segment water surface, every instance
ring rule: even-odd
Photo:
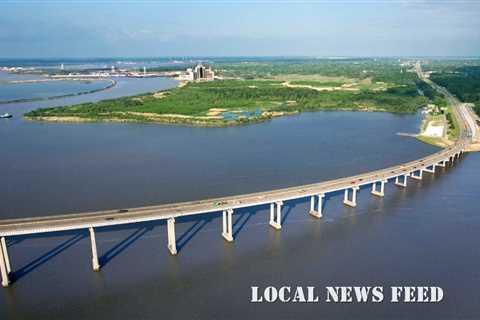
[[[0,160],[4,184],[0,184],[0,215],[4,217],[20,217],[167,203],[267,190],[316,182],[347,176],[404,162],[426,155],[436,150],[413,139],[396,135],[400,131],[415,131],[419,121],[418,115],[401,116],[386,113],[316,112],[275,119],[265,123],[225,128],[199,128],[175,126],[105,123],[83,124],[56,124],[23,121],[5,122],[0,125],[0,135],[12,137],[3,143],[3,154]]]
[[[341,194],[328,195],[322,220],[308,216],[308,199],[287,202],[284,207],[281,232],[268,226],[268,207],[237,209],[234,215],[234,244],[221,239],[221,219],[218,213],[191,218],[176,219],[178,256],[170,256],[166,247],[166,228],[162,222],[97,229],[97,240],[102,268],[97,274],[91,270],[90,240],[84,231],[8,238],[9,248],[16,280],[10,288],[0,290],[0,319],[256,319],[346,318],[367,319],[404,318],[444,319],[479,318],[480,295],[476,292],[480,252],[478,248],[480,220],[476,204],[479,176],[477,168],[480,155],[468,155],[454,167],[443,169],[419,182],[410,181],[406,190],[387,183],[385,198],[372,197],[367,188],[360,191],[357,209],[343,207]],[[20,114],[45,103],[0,104],[0,112],[15,111],[16,118],[0,123],[2,182],[0,186],[0,218],[22,217],[163,203],[266,190],[332,179],[393,165],[427,155],[437,149],[410,138],[398,136],[396,132],[417,132],[420,115],[396,115],[385,113],[327,112],[306,113],[252,125],[226,128],[196,128],[177,126],[97,123],[91,124],[55,124],[23,121]],[[403,305],[381,304],[250,304],[250,286],[313,285],[321,290],[328,285],[431,285],[444,287],[445,298],[442,304]],[[156,83],[127,81],[119,83],[120,89],[53,101],[58,105],[168,87],[175,84],[167,79]]]
[[[11,83],[0,83],[0,103],[5,102],[21,100],[30,100],[45,99],[49,98],[90,92],[100,90],[106,88],[111,85],[111,81],[106,80],[84,81],[68,80],[54,80],[56,81],[37,82]]]

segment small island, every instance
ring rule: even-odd
[[[301,112],[325,110],[374,111],[401,113],[413,113],[432,101],[419,89],[422,85],[413,68],[413,63],[402,63],[387,61],[360,60],[346,62],[304,61],[288,62],[278,61],[247,63],[242,62],[216,65],[214,80],[212,68],[209,80],[195,78],[190,68],[186,76],[180,77],[180,83],[177,88],[134,96],[77,105],[38,109],[25,114],[26,119],[62,122],[90,122],[95,121],[146,122],[217,127],[244,124],[263,121],[276,117],[294,114]]]

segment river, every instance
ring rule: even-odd
[[[169,256],[166,246],[166,231],[163,222],[98,229],[97,240],[102,268],[98,273],[91,271],[90,243],[85,231],[12,238],[8,242],[16,280],[11,287],[0,291],[0,319],[155,319],[162,318],[197,319],[299,318],[303,317],[376,319],[417,317],[422,318],[474,318],[480,315],[477,307],[480,300],[474,280],[478,278],[479,251],[477,247],[480,219],[475,204],[479,176],[477,166],[480,155],[468,154],[456,166],[442,170],[420,182],[410,181],[407,190],[388,184],[385,198],[372,197],[366,188],[360,191],[357,209],[343,207],[340,194],[327,197],[323,220],[315,220],[308,215],[306,199],[286,203],[282,231],[276,231],[268,226],[267,207],[245,208],[234,214],[234,243],[225,243],[220,236],[221,220],[219,214],[177,219],[178,257]],[[435,152],[435,148],[395,133],[418,131],[420,115],[398,115],[386,113],[318,112],[279,118],[263,123],[227,128],[197,128],[148,124],[97,123],[79,124],[59,124],[25,121],[20,115],[36,107],[68,104],[151,91],[175,86],[171,79],[123,79],[114,88],[92,94],[47,101],[0,105],[0,111],[13,113],[15,118],[0,122],[2,182],[0,186],[0,218],[12,218],[157,204],[280,188],[345,176],[408,161]],[[299,304],[250,304],[250,286],[313,285],[321,290],[328,285],[383,285],[434,285],[444,288],[445,298],[441,304]]]

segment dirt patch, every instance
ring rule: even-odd
[[[263,113],[262,111],[262,116],[265,117],[278,117],[283,116],[289,113],[281,111],[264,111]]]
[[[287,81],[304,80],[308,81],[329,82],[338,82],[339,84],[344,83],[351,83],[356,81],[358,79],[344,77],[342,76],[333,76],[311,75],[293,74],[290,74],[286,75],[281,75],[273,76],[272,79],[274,80]]]
[[[160,99],[165,97],[167,93],[165,92],[157,92],[153,94],[153,97],[157,99]]]
[[[217,116],[221,114],[223,112],[227,111],[227,109],[217,108],[210,108],[207,113],[207,116]]]
[[[44,116],[42,117],[34,117],[33,119],[37,120],[55,122],[91,122],[94,120],[73,116],[65,116],[61,117],[57,116]]]
[[[286,102],[288,107],[292,107],[297,105],[297,101],[295,100],[289,100],[287,101]]]
[[[334,91],[359,91],[359,88],[353,87],[349,87],[354,84],[345,84],[339,87],[326,87],[328,86],[322,87],[318,87],[310,85],[303,85],[291,84],[291,83],[287,81],[282,84],[286,87],[295,88],[305,88],[314,90],[319,91],[325,91],[329,92]]]
[[[139,116],[144,117],[151,120],[159,120],[167,118],[171,118],[171,119],[175,118],[188,119],[201,119],[206,120],[219,119],[223,119],[223,117],[219,116],[195,116],[176,114],[162,114],[143,112],[119,112],[117,113]]]

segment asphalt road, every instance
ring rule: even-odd
[[[6,236],[70,230],[102,226],[107,226],[131,223],[164,219],[215,212],[220,213],[224,210],[268,204],[276,202],[301,198],[358,187],[381,181],[393,179],[399,176],[409,175],[413,172],[437,165],[441,162],[448,161],[455,156],[459,156],[471,143],[473,132],[476,132],[476,125],[471,112],[445,89],[424,78],[420,65],[416,64],[417,72],[421,78],[445,95],[452,106],[460,126],[460,136],[455,145],[426,157],[417,160],[383,169],[348,177],[295,187],[279,189],[255,193],[195,201],[143,207],[52,216],[4,220],[0,221],[0,236]]]

